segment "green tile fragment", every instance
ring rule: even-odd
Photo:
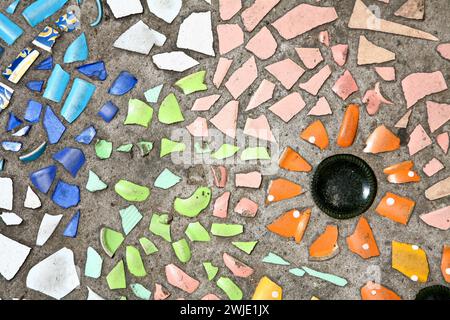
[[[177,99],[175,94],[171,93],[161,102],[158,114],[158,119],[161,123],[170,125],[171,124],[182,122],[184,121],[184,117]]]
[[[115,192],[123,198],[128,201],[137,202],[141,202],[146,200],[150,196],[150,192],[149,188],[131,182],[126,180],[121,180],[116,183],[115,188]]]
[[[184,238],[172,243],[172,246],[175,253],[180,262],[185,263],[189,262],[191,258],[191,251],[188,242]]]
[[[234,145],[228,144],[222,144],[211,156],[215,159],[220,160],[228,158],[234,155],[238,152],[240,148]]]
[[[213,223],[211,226],[211,234],[222,237],[230,237],[238,235],[242,233],[244,229],[243,225],[237,224],[231,224]]]
[[[336,285],[342,287],[344,287],[348,282],[347,280],[341,277],[332,274],[320,272],[309,268],[304,266],[301,267],[308,273],[308,275],[318,278]]]
[[[195,242],[195,241],[200,242],[207,242],[211,240],[211,239],[208,232],[203,226],[200,222],[196,221],[198,222],[191,223],[186,227],[185,233],[190,240],[190,241]]]
[[[191,217],[195,217],[200,214],[203,210],[207,208],[210,202],[211,198],[211,189],[208,187],[199,187],[191,196],[185,199],[179,198],[180,197],[175,198],[174,205],[174,210],[180,214],[184,216]]]
[[[138,283],[135,283],[130,285],[131,288],[136,297],[137,297],[144,300],[150,300],[152,292],[147,289],[142,285]]]
[[[298,277],[303,277],[305,273],[306,272],[302,269],[298,268],[293,268],[289,270],[289,274],[290,273]]]
[[[101,275],[103,260],[101,256],[99,254],[94,248],[90,247],[88,247],[87,252],[84,274],[87,277],[98,279]]]
[[[159,215],[155,213],[153,213],[150,224],[149,229],[152,233],[161,237],[165,240],[169,242],[171,242],[171,227],[169,223],[169,217],[167,214],[163,214]]]
[[[241,250],[249,255],[251,254],[258,242],[259,241],[249,241],[247,242],[232,242],[233,245],[237,248]]]
[[[128,144],[124,144],[120,146],[116,149],[119,152],[128,153],[132,151],[133,146],[134,145],[130,143]]]
[[[113,257],[115,253],[120,246],[124,240],[124,236],[119,232],[109,228],[105,227],[101,229],[100,234],[100,239],[102,247],[106,253],[109,257]]]
[[[161,158],[169,154],[176,152],[181,152],[185,151],[186,147],[184,143],[173,141],[166,138],[162,138],[161,141],[160,158]]]
[[[262,147],[250,147],[245,149],[244,149],[241,154],[241,159],[242,161],[261,160],[270,160],[271,158],[267,149],[268,148]]]
[[[119,209],[120,218],[121,216],[122,227],[125,234],[126,235],[128,235],[141,220],[143,217],[142,215],[134,205],[132,205],[124,209],[120,210]]]
[[[220,277],[217,281],[217,286],[224,291],[224,292],[228,297],[231,300],[242,300],[243,296],[242,290],[229,278],[227,277]]]
[[[141,156],[144,157],[145,157],[152,151],[153,147],[153,143],[148,141],[141,141],[137,143],[137,145],[140,151]]]
[[[98,158],[103,160],[105,159],[109,159],[111,156],[113,148],[113,146],[112,142],[105,140],[98,140],[95,145],[95,151]]]
[[[86,189],[90,192],[94,192],[103,190],[107,188],[108,187],[107,184],[102,181],[96,173],[91,170],[89,170],[89,172],[88,181],[86,185]]]
[[[153,115],[153,109],[143,101],[136,99],[130,99],[128,105],[128,113],[126,118],[124,122],[125,125],[138,125],[147,128],[151,122]]]
[[[269,252],[267,256],[263,258],[262,262],[270,264],[281,265],[286,265],[286,266],[290,265],[290,263],[279,256],[271,252]]]
[[[121,296],[119,299],[119,300],[126,301],[127,299],[127,297],[125,296]]]
[[[145,237],[141,237],[139,240],[139,242],[144,251],[146,255],[150,255],[155,253],[158,252],[158,248],[156,246],[152,241]]]
[[[175,86],[179,87],[183,92],[184,94],[188,95],[192,93],[200,91],[204,91],[208,89],[206,84],[204,82],[206,74],[206,71],[201,71],[194,73],[183,78],[179,80],[175,83]]]
[[[106,277],[107,283],[110,289],[112,290],[121,289],[125,289],[126,287],[126,281],[124,264],[123,260],[120,260],[109,273]]]
[[[141,256],[138,249],[136,247],[132,246],[127,246],[126,249],[126,261],[129,272],[133,275],[137,277],[143,277],[147,275]]]
[[[178,176],[171,172],[169,169],[165,168],[159,175],[156,179],[154,183],[154,186],[161,189],[165,190],[169,189],[177,184],[181,181],[181,177]]]
[[[163,84],[156,86],[148,90],[144,93],[145,99],[146,97],[147,102],[152,103],[157,103],[161,92],[163,87]]]
[[[219,270],[219,268],[215,266],[210,262],[205,262],[204,261],[203,266],[207,274],[208,280],[210,281],[214,279],[214,278],[217,274]]]

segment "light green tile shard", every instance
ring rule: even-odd
[[[207,274],[208,280],[210,281],[214,279],[214,278],[217,274],[219,270],[219,268],[215,266],[210,262],[205,262],[204,261],[203,266]]]
[[[158,248],[156,246],[152,241],[145,237],[141,237],[139,240],[139,242],[141,245],[146,255],[150,255],[155,253],[158,252]]]
[[[126,287],[126,281],[124,264],[123,260],[120,260],[116,265],[109,273],[106,278],[107,282],[108,285],[111,290],[121,289],[125,289]]]
[[[169,169],[165,168],[159,175],[156,179],[154,183],[154,186],[161,189],[165,190],[169,189],[177,184],[181,181],[181,177],[178,176],[171,172]]]
[[[298,277],[303,277],[305,273],[306,272],[302,269],[298,268],[292,268],[294,269],[290,269],[289,272],[290,273]]]
[[[143,101],[136,99],[130,99],[128,105],[128,113],[126,118],[124,122],[125,125],[138,125],[147,128],[151,122],[153,115],[153,109]]]
[[[238,235],[242,233],[244,229],[243,225],[237,224],[229,224],[213,223],[211,226],[211,234],[222,237],[230,237]]]
[[[167,214],[163,214],[159,215],[155,213],[152,216],[151,221],[149,226],[149,230],[154,234],[160,236],[165,240],[169,242],[171,242],[171,227],[169,223],[169,217]]]
[[[126,180],[121,180],[116,183],[115,188],[115,192],[123,198],[128,201],[135,202],[140,202],[144,201],[149,197],[150,193],[149,188],[131,182]]]
[[[231,300],[242,300],[243,296],[242,290],[229,278],[227,277],[220,277],[217,281],[217,286],[224,291],[224,292],[228,297]]]
[[[184,117],[177,99],[173,93],[170,93],[161,103],[158,114],[158,119],[161,123],[170,125],[171,124],[182,122],[184,121]]]
[[[128,269],[131,274],[137,277],[143,277],[147,275],[141,256],[138,249],[133,246],[127,246],[126,249],[126,260]]]
[[[208,232],[201,223],[197,221],[198,222],[191,223],[186,227],[185,233],[190,240],[190,241],[195,242],[207,242],[211,240],[211,239]]]
[[[174,84],[182,90],[184,94],[188,95],[192,93],[200,91],[204,91],[208,89],[206,84],[204,82],[206,74],[206,71],[201,71],[194,73],[183,78],[178,81]]]
[[[211,156],[215,159],[220,160],[228,158],[234,155],[238,152],[240,148],[234,145],[228,144],[224,144],[220,146],[219,149],[214,152]]]
[[[261,160],[270,160],[271,158],[267,149],[268,148],[262,147],[251,147],[243,150],[241,154],[241,159],[242,161]]]
[[[133,146],[134,145],[130,143],[128,144],[124,144],[120,146],[116,149],[119,152],[128,153],[132,151]]]
[[[146,97],[147,102],[152,103],[157,103],[161,92],[163,87],[163,84],[162,84],[148,90],[144,93],[145,99]]]
[[[332,274],[320,272],[309,268],[304,266],[301,267],[306,271],[307,274],[312,276],[326,281],[341,287],[344,287],[348,282],[347,280],[338,276]]]
[[[119,209],[120,218],[121,216],[122,227],[125,234],[126,235],[128,235],[141,220],[143,217],[142,215],[134,205],[132,205],[124,209],[120,210]]]
[[[210,202],[212,193],[210,187],[199,187],[191,196],[185,199],[179,198],[180,197],[175,198],[174,205],[174,210],[180,214],[184,216],[191,217],[195,217],[201,213],[205,209],[208,207]]]
[[[105,140],[98,140],[95,145],[95,151],[98,158],[103,160],[105,159],[109,159],[111,156],[113,148],[113,146],[112,142]]]
[[[269,252],[267,256],[263,258],[262,262],[270,264],[280,265],[284,265],[286,266],[290,265],[290,263],[279,256],[271,252]]]
[[[94,192],[103,190],[107,188],[108,187],[106,183],[105,183],[100,179],[96,173],[91,170],[89,170],[89,172],[88,181],[86,185],[86,189],[90,192]]]
[[[121,296],[119,299],[119,300],[126,301],[127,299],[127,297],[125,296]]]
[[[88,246],[87,253],[86,261],[85,265],[84,274],[87,277],[98,279],[101,275],[103,260],[102,258],[94,248]]]
[[[176,152],[181,152],[185,151],[186,147],[184,143],[173,141],[166,138],[162,138],[161,141],[160,158],[162,158],[167,155]]]
[[[200,142],[195,142],[194,147],[194,149],[195,153],[200,154],[207,154],[212,152],[212,151],[208,144],[204,145]]]
[[[140,151],[141,156],[144,157],[145,157],[152,151],[153,147],[153,143],[148,141],[141,141],[137,143],[137,145]]]
[[[101,229],[100,234],[100,239],[102,247],[107,255],[110,257],[113,257],[115,253],[120,246],[124,240],[124,236],[119,232],[109,228],[105,227]]]
[[[191,258],[191,251],[188,242],[184,238],[172,243],[172,246],[175,253],[180,262],[185,263],[189,262]]]
[[[259,241],[250,241],[248,242],[232,242],[233,245],[237,248],[241,250],[249,255],[251,254],[258,242]]]
[[[143,286],[141,284],[135,283],[136,284],[131,284],[130,286],[133,292],[136,296],[137,297],[144,300],[150,300],[152,292],[147,289]]]

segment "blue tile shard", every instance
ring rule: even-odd
[[[65,101],[62,109],[61,114],[69,123],[73,123],[80,115],[84,111],[93,95],[96,89],[96,86],[89,82],[79,78],[76,78],[73,84],[70,92]]]
[[[59,32],[54,28],[50,26],[46,26],[36,37],[32,42],[34,45],[50,53],[52,53],[52,49],[53,47],[56,43],[56,41],[60,36]]]
[[[90,144],[96,135],[96,129],[91,125],[82,131],[75,139],[77,142],[88,145]]]
[[[119,110],[119,109],[115,104],[110,101],[107,101],[102,107],[98,113],[98,114],[104,121],[108,123],[113,120]]]
[[[67,183],[61,180],[59,180],[56,186],[52,196],[52,201],[60,207],[64,209],[68,209],[68,208],[76,206],[80,201],[80,191],[78,186]]]
[[[63,165],[63,167],[73,176],[71,177],[76,177],[77,173],[82,167],[85,164],[86,160],[84,153],[80,149],[74,148],[66,147],[53,155],[53,159]]]
[[[108,76],[105,65],[103,61],[99,61],[92,63],[83,65],[76,68],[77,71],[86,76],[94,80],[98,80],[102,81],[106,80],[107,76]]]
[[[30,174],[30,179],[35,188],[36,188],[43,193],[47,193],[51,187],[56,176],[57,171],[57,167],[54,165],[52,165],[38,170]]]
[[[45,81],[41,80],[32,80],[28,82],[27,82],[26,86],[29,90],[40,93],[42,91]]]
[[[36,149],[26,154],[21,155],[18,159],[24,163],[28,163],[37,160],[45,151],[47,146],[47,142],[45,141],[39,145]]]
[[[29,100],[28,103],[24,116],[25,120],[31,123],[35,123],[39,122],[40,116],[43,108],[42,104],[33,100]]]
[[[62,9],[62,8],[69,0],[37,0],[28,6],[22,13],[23,16],[30,26],[34,27],[58,11]]]
[[[9,118],[7,123],[6,130],[8,132],[12,131],[18,127],[23,123],[23,121],[19,119],[19,118],[15,116],[13,112],[10,112],[9,114]]]
[[[75,39],[69,47],[68,47],[64,56],[64,63],[71,63],[75,62],[84,61],[88,59],[89,53],[88,45],[87,43],[87,39],[85,33],[82,33],[79,37]]]
[[[53,111],[50,106],[47,106],[45,112],[43,121],[43,125],[47,133],[48,139],[50,144],[57,144],[64,133],[66,129],[65,127]]]
[[[117,96],[121,96],[129,92],[136,86],[137,82],[138,81],[136,77],[130,73],[126,71],[122,71],[117,77],[112,84],[108,92],[109,94]]]
[[[60,30],[60,31],[65,32],[72,32],[79,28],[80,26],[80,22],[79,20],[73,11],[69,11],[56,20],[55,23]]]
[[[34,69],[35,70],[52,70],[53,68],[53,58],[54,57],[50,56],[40,62]]]
[[[77,236],[78,228],[80,217],[80,211],[77,211],[72,217],[68,224],[67,225],[63,233],[63,236],[67,237],[74,238]]]

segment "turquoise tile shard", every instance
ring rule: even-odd
[[[52,49],[56,42],[56,41],[60,36],[59,32],[57,30],[50,26],[46,26],[38,35],[32,42],[34,45],[50,53],[52,53]]]
[[[47,106],[45,112],[43,121],[43,125],[46,131],[48,139],[50,144],[54,144],[58,143],[64,133],[66,129],[65,127],[53,111],[50,106]]]
[[[203,210],[207,208],[210,202],[211,198],[211,189],[207,187],[198,187],[195,191],[191,196],[185,199],[177,197],[174,202],[174,210],[180,214],[184,216],[191,217],[195,217],[200,214]]]
[[[5,9],[6,12],[11,15],[14,14],[20,2],[20,0],[15,0],[11,2],[9,6]]]
[[[144,300],[150,300],[151,296],[151,291],[147,289],[143,286],[140,284],[136,283],[130,285],[133,292],[136,296],[137,297]]]
[[[77,142],[88,145],[90,144],[96,135],[96,129],[91,125],[83,130],[75,139]]]
[[[72,217],[68,224],[67,225],[63,233],[63,236],[67,237],[74,238],[77,236],[79,223],[80,217],[80,211],[77,211]]]
[[[128,207],[119,211],[122,223],[122,227],[125,234],[127,236],[142,219],[143,217],[142,215],[134,205],[132,205]]]
[[[89,50],[87,40],[85,33],[82,33],[79,37],[75,39],[69,47],[68,47],[64,56],[64,63],[70,63],[84,61],[88,59],[89,55]]]
[[[152,120],[153,114],[153,110],[150,106],[143,102],[137,99],[130,99],[128,105],[128,113],[124,123],[126,125],[138,125],[147,128]]]
[[[107,188],[107,184],[102,181],[96,173],[91,170],[89,170],[89,172],[88,181],[86,185],[86,189],[90,192],[95,192],[99,191],[104,190]]]
[[[72,88],[69,94],[66,99],[60,114],[70,123],[73,123],[80,115],[84,111],[92,97],[96,89],[96,86],[89,82],[78,78],[76,78],[73,83]]]
[[[28,6],[22,13],[23,16],[30,26],[34,27],[61,9],[69,0],[37,0]]]
[[[29,47],[26,47],[21,51],[11,64],[7,67],[3,73],[4,78],[12,83],[17,84],[25,74],[34,62],[40,55],[39,51]]]
[[[279,256],[271,252],[269,252],[267,256],[263,258],[262,262],[263,261],[265,263],[279,265],[283,265],[287,266],[291,264],[290,263]]]
[[[58,162],[75,178],[78,172],[83,166],[86,160],[84,153],[80,149],[68,147],[61,150],[53,155],[53,159]]]
[[[163,84],[159,85],[150,89],[144,93],[147,102],[152,103],[157,103],[161,92],[163,87]]]
[[[99,253],[93,248],[92,247],[88,247],[87,252],[84,274],[87,277],[98,279],[101,275],[103,260]]]
[[[150,154],[150,153],[153,149],[153,143],[148,141],[139,141],[137,144],[138,147],[141,155],[143,157],[145,157]]]
[[[70,74],[63,69],[58,63],[53,69],[49,79],[48,79],[46,88],[44,92],[43,97],[47,99],[57,103],[61,102],[67,87],[70,81]]]
[[[302,269],[298,268],[293,268],[289,270],[289,274],[290,273],[298,277],[302,277],[304,276],[306,272]]]
[[[20,156],[19,159],[21,161],[24,163],[28,163],[36,160],[44,153],[47,147],[47,143],[48,142],[44,141],[36,148],[30,152],[27,153]]]
[[[0,14],[0,38],[9,46],[13,45],[18,38],[23,34],[23,30],[16,24],[5,15],[1,13]]]
[[[165,168],[159,175],[156,179],[154,183],[154,186],[161,189],[165,190],[169,189],[177,184],[181,181],[181,177],[178,176],[171,172],[169,169]]]
[[[318,278],[331,283],[338,286],[343,287],[349,282],[345,279],[341,277],[332,274],[320,272],[309,268],[304,266],[302,267],[308,274],[309,275]]]
[[[59,180],[52,195],[52,201],[59,206],[64,209],[68,209],[68,208],[76,206],[80,201],[80,191],[78,186],[67,183],[61,180]]]
[[[128,201],[135,202],[141,202],[146,201],[150,194],[149,188],[131,182],[126,180],[121,180],[116,183],[115,188],[115,192],[119,195],[124,199]]]
[[[130,73],[126,71],[122,71],[117,77],[112,84],[108,91],[109,94],[117,96],[121,96],[131,91],[136,85],[138,81],[136,77]]]

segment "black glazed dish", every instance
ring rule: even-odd
[[[417,294],[415,300],[431,300],[450,301],[450,288],[447,287],[442,285],[434,285],[420,290]]]
[[[311,183],[311,190],[314,201],[319,208],[325,213],[330,216],[337,219],[348,219],[353,218],[363,213],[369,209],[375,199],[377,192],[377,180],[373,171],[365,161],[353,155],[347,154],[338,154],[325,159],[319,164],[314,173]]]

